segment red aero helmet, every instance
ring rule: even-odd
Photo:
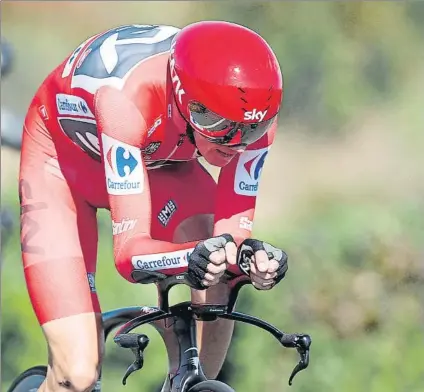
[[[261,128],[254,128],[261,124],[270,124],[280,109],[283,96],[283,81],[280,66],[274,53],[265,40],[257,33],[243,26],[223,21],[202,21],[186,26],[176,35],[171,46],[170,71],[176,103],[181,113],[187,121],[191,123],[197,131],[210,138],[222,137],[232,129],[240,129],[247,133],[258,133]]]

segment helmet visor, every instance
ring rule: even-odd
[[[191,101],[188,106],[190,117],[190,121],[197,131],[211,141],[218,144],[235,145],[248,145],[253,143],[262,137],[268,130],[274,121],[275,117],[269,120],[255,123],[246,123],[229,120],[213,112],[200,103]]]

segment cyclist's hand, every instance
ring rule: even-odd
[[[188,265],[188,278],[191,284],[194,288],[202,290],[217,284],[227,268],[229,264],[236,265],[237,247],[233,238],[230,234],[223,234],[223,235],[211,238],[198,243],[191,254]]]
[[[239,246],[237,254],[237,263],[242,272],[249,276],[251,278],[252,284],[257,290],[269,290],[282,279],[283,279],[288,268],[287,260],[288,260],[287,254],[282,250],[262,241],[253,239],[246,239]]]

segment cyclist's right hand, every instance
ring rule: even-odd
[[[260,240],[248,238],[243,241],[238,248],[237,263],[241,271],[246,275],[250,277],[253,286],[259,290],[269,290],[284,278],[288,268],[288,256],[283,250],[275,247],[270,244]]]
[[[201,290],[206,289],[219,283],[220,279],[229,265],[235,265],[237,261],[237,246],[233,238],[230,234],[224,234],[219,236],[210,238],[202,241],[197,244],[190,256],[188,266],[188,278],[192,287]]]

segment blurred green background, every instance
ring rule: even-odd
[[[289,254],[290,268],[286,279],[271,292],[258,292],[250,287],[242,290],[239,310],[264,318],[284,330],[311,333],[313,340],[310,368],[299,375],[289,390],[287,379],[297,359],[296,354],[280,348],[268,334],[243,325],[239,326],[229,356],[231,384],[237,391],[360,392],[422,392],[424,388],[424,306],[423,301],[424,257],[424,4],[420,2],[174,2],[2,2],[1,34],[12,43],[16,52],[14,70],[1,84],[1,102],[23,116],[34,93],[47,74],[86,38],[105,29],[128,23],[185,25],[202,19],[219,19],[241,23],[259,32],[273,47],[281,63],[285,82],[285,97],[277,140],[264,167],[253,235],[282,247]],[[22,271],[17,224],[11,238],[3,249],[2,272],[2,387],[6,388],[18,373],[31,366],[45,363],[47,348],[29,302]],[[165,350],[158,334],[150,327],[145,327],[152,341],[147,350],[145,368],[132,376],[124,389],[120,381],[133,356],[109,343],[104,368],[103,391],[155,391],[166,371]],[[131,285],[119,277],[114,268],[111,251],[110,223],[107,212],[101,212],[98,288],[103,309],[140,304],[155,304],[155,287]],[[17,174],[20,154],[2,147],[2,205],[11,208],[18,219]],[[182,288],[174,293],[172,302],[188,298],[188,290]]]

